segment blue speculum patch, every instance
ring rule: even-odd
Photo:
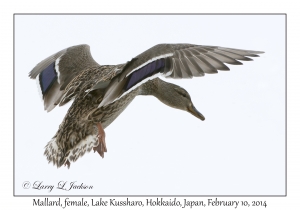
[[[159,72],[161,68],[163,68],[165,65],[165,59],[163,58],[154,61],[137,70],[134,72],[129,76],[127,84],[125,86],[124,91],[126,91],[141,81]]]
[[[57,78],[57,74],[55,70],[55,62],[54,62],[51,64],[40,73],[39,78],[41,88],[42,92],[42,94],[46,93],[47,90],[51,87],[53,83]]]

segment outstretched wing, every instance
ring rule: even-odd
[[[99,106],[105,106],[115,101],[136,88],[145,82],[161,75],[168,78],[189,78],[203,76],[207,73],[209,74],[218,72],[218,70],[230,70],[224,63],[236,65],[242,65],[242,63],[237,60],[247,61],[251,61],[251,57],[260,57],[256,54],[264,53],[261,51],[257,51],[245,50],[212,46],[207,46],[188,44],[160,44],[151,48],[137,56],[124,66],[122,71],[109,85],[102,101]]]
[[[65,89],[71,81],[85,69],[91,67],[96,67],[100,65],[92,58],[90,51],[90,47],[87,45],[79,45],[70,47],[60,51],[52,55],[45,59],[35,66],[29,74],[30,79],[36,79],[39,93],[41,97],[44,102],[44,106],[45,110],[50,111],[58,104],[60,100],[63,95]]]

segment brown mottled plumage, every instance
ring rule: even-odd
[[[156,77],[160,75],[169,78],[189,78],[202,76],[206,73],[216,73],[220,70],[230,70],[224,63],[238,65],[243,64],[237,60],[252,60],[246,56],[255,57],[264,52],[209,46],[205,46],[186,44],[161,44],[153,47],[137,56],[125,64],[100,66],[92,57],[88,45],[79,45],[62,50],[39,63],[29,74],[31,78],[37,80],[38,89],[44,102],[45,110],[50,111],[57,105],[61,106],[74,99],[72,104],[55,135],[45,148],[45,154],[48,160],[58,167],[65,165],[70,166],[70,162],[74,162],[80,157],[93,149],[98,152],[100,156],[104,157],[104,152],[107,152],[104,129],[117,118],[137,95],[152,95],[168,106],[186,111],[204,121],[204,116],[195,108],[187,91],[176,85],[165,82]]]

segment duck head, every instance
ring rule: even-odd
[[[152,95],[157,97],[160,101],[169,106],[178,109],[186,111],[203,121],[205,118],[195,107],[192,102],[191,98],[189,94],[186,90],[179,86],[175,85],[174,84],[165,82],[161,80],[160,84],[158,86],[157,93]]]

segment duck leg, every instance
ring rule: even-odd
[[[103,159],[104,157],[104,152],[107,152],[106,144],[105,139],[105,132],[101,124],[102,123],[97,123],[98,133],[98,137],[97,135],[99,143],[98,146],[93,148],[94,152],[96,152],[96,150]]]

